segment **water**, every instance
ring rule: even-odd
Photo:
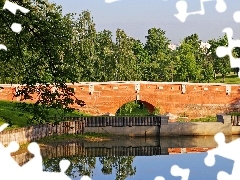
[[[217,179],[217,173],[222,170],[230,174],[233,166],[233,161],[216,155],[216,162],[213,167],[209,167],[204,164],[204,159],[207,154],[206,152],[198,153],[191,153],[173,154],[170,152],[179,152],[179,150],[185,151],[187,149],[179,149],[182,148],[203,148],[211,148],[217,147],[217,144],[212,136],[202,136],[197,137],[147,138],[116,139],[113,141],[91,142],[82,141],[71,143],[54,144],[41,150],[44,162],[44,170],[58,172],[60,167],[58,165],[61,159],[66,159],[70,160],[72,164],[66,173],[72,180],[79,180],[82,175],[89,175],[94,180],[112,180],[116,179],[143,180],[153,179],[157,176],[164,176],[166,180],[181,180],[181,177],[175,177],[171,175],[170,170],[172,166],[176,164],[182,168],[190,168],[190,173],[189,180]],[[20,164],[26,163],[32,156],[25,152],[18,155],[18,160]],[[237,136],[226,136],[226,142],[229,142],[237,138]]]

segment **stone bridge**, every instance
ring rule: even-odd
[[[232,85],[220,83],[197,83],[175,82],[164,82],[129,81],[125,82],[84,82],[72,84],[67,84],[75,89],[76,97],[86,102],[86,106],[81,108],[76,105],[73,106],[84,112],[94,115],[115,114],[120,107],[129,102],[136,100],[141,101],[151,113],[155,107],[160,109],[161,114],[170,113],[177,115],[192,117],[201,117],[211,115],[215,116],[217,113],[221,113],[232,110],[237,111],[240,106],[240,85]],[[0,100],[14,100],[19,101],[19,99],[13,97],[14,89],[20,85],[15,84],[11,85],[7,84],[0,84],[4,89],[0,89]]]

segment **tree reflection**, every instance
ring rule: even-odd
[[[116,180],[123,180],[125,179],[129,176],[135,175],[136,171],[136,167],[133,168],[132,165],[134,158],[135,157],[119,156],[114,156],[112,157],[100,157],[99,160],[102,165],[103,165],[102,169],[101,169],[103,174],[112,174],[112,171],[114,167],[116,171]]]
[[[75,173],[78,173],[78,176],[81,176],[86,175],[90,177],[93,175],[93,169],[95,169],[96,161],[96,157],[77,156],[76,157],[72,156],[73,157],[61,158],[44,159],[43,161],[44,167],[44,171],[53,172],[60,172],[59,162],[63,159],[66,159],[70,161],[72,163],[66,172],[66,175],[72,177],[72,178],[76,178],[77,177]]]
[[[63,159],[68,159],[71,163],[70,167],[66,170],[66,175],[73,178],[80,176],[86,175],[90,177],[93,177],[93,169],[95,169],[96,161],[96,157],[76,156],[77,157],[71,156],[65,158],[61,157],[49,159],[43,159],[44,169],[44,171],[53,172],[60,172],[59,162]],[[134,157],[120,156],[114,156],[110,157],[100,157],[99,160],[100,162],[103,166],[101,170],[104,175],[111,174],[112,174],[114,169],[116,172],[116,180],[123,180],[127,178],[128,176],[132,176],[135,175],[136,171],[136,167],[132,167],[132,162],[133,164]]]

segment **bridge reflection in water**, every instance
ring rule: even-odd
[[[116,174],[115,179],[123,179],[135,175],[138,167],[134,165],[134,160],[139,156],[149,157],[153,158],[162,155],[168,155],[174,153],[186,153],[200,151],[204,152],[217,146],[217,144],[214,140],[213,136],[200,136],[198,137],[175,137],[153,138],[139,138],[117,139],[113,141],[89,142],[82,141],[76,142],[49,145],[40,150],[44,161],[44,166],[46,171],[59,171],[59,162],[63,159],[69,159],[72,163],[66,174],[73,179],[80,176],[85,175],[93,176],[93,169],[100,168],[103,175]],[[13,155],[13,158],[21,165],[27,163],[33,156],[27,152],[24,153]],[[237,136],[226,136],[226,142],[229,142],[237,138]],[[114,168],[116,172],[112,172]]]

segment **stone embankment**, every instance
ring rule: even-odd
[[[118,135],[135,136],[149,137],[172,136],[183,136],[214,135],[220,131],[226,135],[236,135],[240,134],[240,126],[232,126],[232,121],[230,115],[218,114],[216,118],[216,122],[168,122],[169,117],[165,116],[141,117],[80,117],[76,119],[72,119],[71,121],[65,121],[58,124],[46,124],[23,128],[14,130],[4,131],[0,133],[0,141],[4,144],[8,144],[12,141],[16,141],[21,144],[34,141],[45,137],[53,135],[70,134],[81,134],[89,132],[96,133],[106,133]]]

